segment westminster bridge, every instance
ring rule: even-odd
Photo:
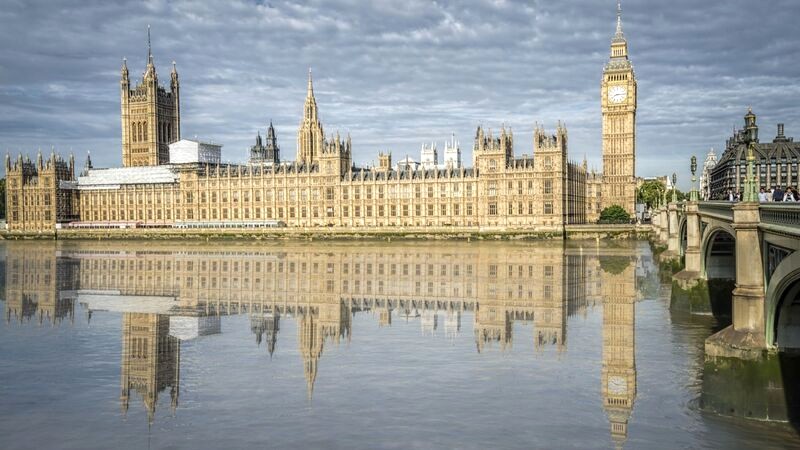
[[[682,265],[682,270],[674,275],[673,300],[682,300],[694,313],[720,309],[729,311],[732,324],[706,340],[706,354],[711,357],[726,356],[748,359],[757,358],[766,352],[800,349],[800,244],[800,205],[788,203],[726,202],[671,202],[653,215],[653,225],[657,239],[666,247],[663,260]],[[729,305],[709,305],[709,288],[717,285],[716,296],[730,297]]]

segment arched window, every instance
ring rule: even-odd
[[[147,130],[147,121],[143,122],[143,130],[144,128],[143,135],[143,139],[146,141],[148,139]]]

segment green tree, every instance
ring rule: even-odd
[[[626,224],[631,222],[631,216],[625,209],[618,205],[611,205],[601,211],[600,216],[599,223],[604,224]]]
[[[643,182],[637,192],[637,202],[646,204],[648,208],[652,208],[661,203],[663,193],[666,188],[664,184],[657,180],[648,180]]]

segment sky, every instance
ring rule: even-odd
[[[438,142],[439,150],[454,132],[469,165],[474,131],[479,124],[497,130],[504,124],[514,130],[516,155],[532,154],[532,130],[537,121],[552,133],[560,120],[568,129],[570,159],[588,159],[590,167],[602,170],[600,84],[616,22],[616,0],[478,0],[460,1],[318,0],[292,3],[279,0],[199,2],[154,0],[145,2],[0,0],[0,149],[10,153],[73,152],[81,165],[88,150],[96,167],[121,165],[119,77],[122,60],[126,56],[132,79],[140,80],[147,58],[147,25],[151,26],[153,55],[161,83],[168,86],[172,60],[176,61],[181,83],[181,136],[223,143],[223,161],[243,162],[258,130],[263,135],[271,120],[275,126],[283,160],[294,160],[309,67],[313,72],[315,93],[325,133],[351,133],[356,164],[376,164],[379,151],[391,151],[396,160],[408,155],[417,160],[422,143]],[[638,81],[636,172],[640,177],[679,173],[679,186],[688,186],[690,156],[703,160],[710,147],[721,151],[734,126],[740,127],[749,106],[758,116],[761,141],[773,139],[778,121],[786,124],[786,135],[800,137],[800,35],[795,32],[800,5],[796,0],[747,1],[623,0],[623,26]]]

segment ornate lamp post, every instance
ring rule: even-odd
[[[748,148],[746,170],[746,177],[744,185],[744,192],[742,201],[747,202],[759,202],[758,193],[757,182],[754,168],[755,156],[754,151],[755,143],[751,142]]]
[[[677,177],[676,173],[672,173],[672,202],[678,203],[676,202],[678,201],[677,194],[677,189],[676,185],[677,181]]]
[[[697,160],[696,156],[692,156],[691,161],[692,185],[692,189],[690,195],[690,201],[697,202],[699,199],[698,191],[695,186],[696,180]]]
[[[666,206],[668,202],[667,201],[667,193],[666,184],[665,184],[661,193],[661,204],[662,206]]]

